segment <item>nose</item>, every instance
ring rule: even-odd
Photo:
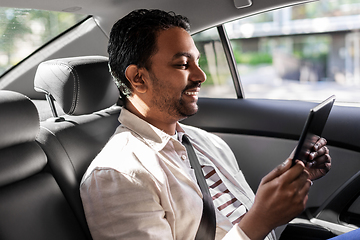
[[[202,69],[201,69],[199,65],[195,65],[191,74],[190,79],[192,81],[194,81],[202,83],[206,81],[206,75]]]

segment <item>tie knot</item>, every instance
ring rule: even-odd
[[[182,143],[186,143],[184,142],[189,143],[190,143],[190,141],[188,137],[184,134],[183,133],[182,139]]]

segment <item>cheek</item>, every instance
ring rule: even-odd
[[[182,78],[179,78],[174,77],[170,78],[167,78],[167,81],[162,85],[164,85],[164,89],[166,89],[170,92],[177,95],[181,94],[186,87],[187,85],[186,81],[182,80]]]
[[[156,74],[156,78],[153,85],[155,95],[157,91],[161,91],[163,95],[164,94],[169,96],[169,95],[175,98],[179,97],[188,84],[187,78],[188,76],[184,73],[180,71],[174,71],[166,70],[162,69],[162,71],[158,71],[159,74]]]
[[[188,84],[188,76],[185,74],[174,74],[171,78],[171,82],[174,88],[175,89],[183,91],[186,88]]]

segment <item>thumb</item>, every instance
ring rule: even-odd
[[[269,173],[265,176],[263,178],[261,182],[263,184],[269,182],[278,177],[288,170],[291,166],[291,162],[292,162],[290,158],[289,158],[283,162],[283,163],[279,165]]]

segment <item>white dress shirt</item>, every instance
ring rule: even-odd
[[[112,137],[103,149],[90,165],[81,182],[80,191],[88,224],[94,240],[121,239],[162,239],[167,240],[174,239],[194,240],[202,214],[202,194],[197,184],[194,172],[190,167],[185,147],[176,139],[165,133],[123,108],[119,117],[120,125]],[[231,150],[225,142],[215,135],[194,127],[187,126],[177,123],[177,134],[186,134],[190,139],[201,165],[212,166],[231,193],[248,209],[252,206],[254,195],[238,166],[237,162]],[[216,231],[216,240],[222,239],[226,240],[249,239],[246,235],[238,226],[233,224],[216,209],[217,226]],[[276,239],[272,231],[267,238]]]

